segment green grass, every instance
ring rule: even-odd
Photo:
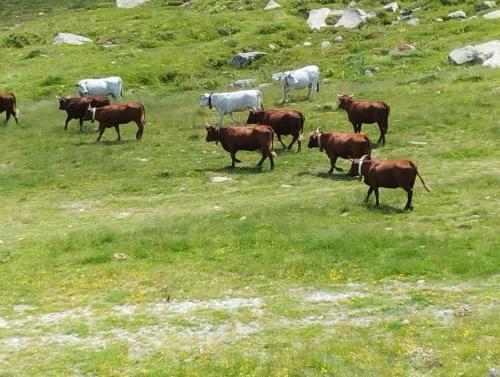
[[[10,64],[0,67],[0,90],[17,92],[22,124],[0,125],[2,157],[0,163],[0,293],[0,376],[102,375],[179,376],[337,376],[482,375],[498,364],[498,250],[499,122],[498,91],[500,76],[497,70],[449,66],[446,54],[455,47],[494,39],[499,21],[431,22],[457,6],[471,14],[473,2],[448,7],[429,1],[420,14],[422,26],[368,24],[362,30],[309,32],[299,12],[322,4],[286,1],[282,10],[263,13],[261,3],[199,1],[194,9],[179,9],[159,0],[137,10],[116,10],[110,1],[34,2],[3,1],[0,28],[0,52]],[[336,111],[336,93],[347,92],[361,98],[382,99],[392,106],[387,144],[374,150],[374,157],[412,159],[433,191],[430,195],[416,182],[413,213],[404,213],[405,191],[381,189],[381,209],[362,203],[368,187],[343,175],[326,176],[330,162],[316,149],[307,149],[307,136],[300,154],[277,151],[276,170],[255,170],[258,154],[240,152],[241,165],[233,171],[227,168],[230,158],[220,147],[205,142],[204,120],[213,121],[215,113],[197,106],[200,91],[223,88],[235,79],[254,77],[263,84],[270,81],[270,73],[310,63],[318,64],[325,78],[315,103],[300,100],[290,105],[306,114],[306,129],[351,131],[345,112]],[[137,99],[145,103],[148,121],[142,142],[135,142],[135,125],[122,126],[122,143],[115,143],[115,130],[107,130],[100,144],[90,122],[81,134],[74,120],[65,133],[54,95],[73,93],[74,82],[83,77],[120,74],[125,80],[126,100]],[[249,47],[270,53],[243,71],[225,64],[232,53]],[[84,46],[53,46],[49,43],[58,30],[80,33],[97,41]],[[402,41],[416,45],[419,55],[393,58],[388,52]],[[276,85],[262,88],[266,108],[276,107],[282,93]],[[321,50],[318,43],[341,33],[346,41]],[[310,293],[341,294],[339,300],[310,301]],[[465,304],[471,308],[470,316],[460,317],[452,313]],[[364,124],[363,129],[373,140],[378,137],[377,127]],[[379,66],[381,70],[372,77],[363,76],[365,67]],[[212,176],[231,176],[230,182],[211,183]],[[115,253],[127,254],[127,260],[113,258]],[[373,2],[361,1],[361,7],[372,8]],[[108,40],[118,45],[110,48],[102,47]],[[29,44],[17,49],[13,40]],[[314,46],[300,46],[309,37]],[[269,42],[280,47],[272,52]]]

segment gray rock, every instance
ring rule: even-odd
[[[269,44],[268,47],[273,50],[274,50],[278,47],[277,46],[273,44]]]
[[[394,56],[407,56],[417,54],[418,52],[415,46],[405,43],[403,43],[390,50],[389,55]]]
[[[322,47],[320,48],[326,48],[330,47],[331,43],[328,41],[322,41],[320,46]]]
[[[92,42],[92,40],[86,37],[81,36],[69,33],[60,32],[55,38],[54,37],[52,44],[55,45],[69,44],[72,45],[81,45],[88,42]]]
[[[500,376],[500,370],[499,370],[495,368],[491,368],[489,371],[489,373],[490,377],[495,377]]]
[[[447,19],[463,19],[467,18],[467,16],[465,12],[461,10],[457,11],[455,11],[450,13],[447,15]]]
[[[303,44],[303,46],[310,46],[313,44],[311,42],[305,41]]]
[[[459,65],[467,63],[476,64],[483,64],[491,58],[492,58],[494,54],[500,54],[500,40],[494,40],[488,42],[476,45],[470,45],[460,48],[454,50],[449,53],[448,58],[450,63]],[[489,64],[494,64],[490,62]]]
[[[364,70],[364,74],[367,76],[373,76],[373,74],[379,72],[379,67],[369,67],[371,68],[367,68]]]
[[[412,17],[410,18],[405,22],[409,25],[416,26],[420,24],[420,19],[418,18]]]
[[[327,17],[332,14],[332,10],[328,8],[321,8],[317,9],[313,9],[309,12],[309,16],[307,22],[312,31],[317,31],[324,27],[327,27],[326,20]]]
[[[150,0],[116,0],[116,6],[119,8],[134,8],[138,6],[142,5],[148,2]]]
[[[337,42],[341,42],[343,41],[343,37],[340,35],[339,35],[335,37],[334,41]]]
[[[496,19],[500,18],[500,10],[495,10],[497,11],[490,12],[486,14],[483,15],[483,18],[490,20]]]
[[[496,51],[491,57],[484,61],[483,65],[484,67],[495,68],[500,68],[500,51]]]
[[[236,81],[232,84],[229,86],[240,88],[251,88],[255,86],[256,79],[242,79]]]
[[[335,27],[343,27],[351,29],[352,28],[356,28],[361,26],[366,22],[364,18],[362,16],[358,9],[348,9],[343,12],[342,16],[335,25]]]
[[[389,11],[395,13],[399,8],[397,2],[391,2],[383,7],[384,10]]]
[[[264,10],[270,10],[275,9],[283,7],[282,6],[273,0],[269,0],[269,1],[265,7],[264,6]]]
[[[476,11],[481,11],[491,9],[495,7],[496,5],[496,1],[483,1],[475,6]]]
[[[248,66],[252,61],[257,60],[261,58],[266,55],[267,55],[265,52],[255,51],[254,52],[240,53],[237,54],[232,57],[231,62],[235,67],[242,68]]]
[[[434,21],[438,22],[442,22],[445,21],[441,18],[438,18]]]

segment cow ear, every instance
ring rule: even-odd
[[[351,100],[354,96],[354,94],[350,95],[349,96],[349,97]]]

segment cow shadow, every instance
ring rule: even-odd
[[[269,167],[245,166],[232,168],[231,166],[223,166],[225,167],[218,168],[196,169],[198,171],[203,172],[224,173],[243,174],[248,175],[255,174],[268,173],[273,171]]]
[[[73,143],[74,146],[89,146],[98,145],[113,146],[129,144],[135,143],[138,141],[134,140],[125,140],[117,141],[119,140],[111,141],[106,141],[100,140],[102,141],[94,141],[96,140],[89,142],[81,142]]]
[[[304,172],[300,172],[296,175],[301,176],[308,176],[321,178],[336,181],[356,181],[358,177],[353,177],[349,176],[345,173],[333,173],[331,174],[327,172],[318,172],[302,171]]]
[[[404,214],[412,212],[407,210],[406,210],[402,208],[399,208],[388,205],[382,204],[378,206],[377,206],[372,202],[365,202],[363,201],[362,203],[369,211],[376,212],[383,214]]]

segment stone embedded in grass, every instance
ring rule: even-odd
[[[500,18],[500,10],[496,10],[483,15],[483,19],[484,18],[488,20],[492,20]]]
[[[320,46],[322,47],[320,48],[326,48],[330,47],[331,43],[328,41],[322,41]]]
[[[500,52],[495,52],[490,58],[486,60],[483,64],[484,67],[495,68],[500,68]]]
[[[442,364],[440,360],[439,353],[433,349],[429,348],[417,347],[407,354],[412,364],[415,369],[428,369],[441,366]]]
[[[469,316],[472,312],[472,310],[467,305],[463,305],[455,309],[454,313],[455,317],[464,317]]]
[[[474,64],[483,64],[491,58],[496,54],[500,54],[500,40],[495,40],[476,45],[470,45],[458,48],[450,52],[448,56],[448,61],[453,64],[459,65],[467,63]]]
[[[231,84],[230,83],[230,87],[243,88],[251,88],[255,86],[256,80],[257,79],[240,79]]]
[[[335,27],[342,27],[351,29],[360,27],[365,24],[367,19],[374,17],[374,15],[368,13],[361,9],[346,9],[342,14],[342,16],[335,25]]]
[[[407,24],[412,26],[416,26],[420,24],[420,19],[418,18],[413,17],[409,18],[406,22]]]
[[[311,30],[316,31],[320,30],[321,28],[326,27],[328,26],[326,22],[327,17],[331,15],[332,11],[331,9],[327,8],[320,8],[318,9],[313,9],[309,12],[309,16],[307,20],[307,23],[311,29]]]
[[[212,177],[211,182],[216,183],[224,182],[233,180],[232,179],[232,178],[225,176],[214,176],[216,177]]]
[[[126,260],[130,258],[130,256],[124,253],[115,253],[112,255],[112,259],[115,260]]]
[[[409,141],[409,144],[416,145],[426,145],[427,143],[428,142],[414,141]]]
[[[264,10],[270,10],[274,9],[281,8],[281,5],[276,2],[273,0],[269,0],[269,1],[265,7],[264,6]]]
[[[310,46],[313,44],[311,42],[305,41],[303,44],[303,46]]]
[[[144,4],[148,2],[150,0],[116,0],[116,6],[119,8],[134,8]]]
[[[231,64],[238,68],[242,68],[247,66],[252,62],[261,58],[267,55],[265,52],[258,51],[255,51],[251,52],[246,52],[238,53],[232,57],[231,62]]]
[[[399,8],[397,2],[391,2],[383,7],[384,10],[389,11],[395,13]]]
[[[72,45],[81,45],[85,43],[92,42],[92,40],[86,37],[77,35],[76,34],[60,32],[56,36],[53,40],[52,44],[55,45],[69,44]]]
[[[490,9],[495,7],[496,5],[496,1],[484,1],[480,3],[475,5],[475,10],[477,11],[481,11]]]
[[[452,12],[447,15],[447,19],[463,19],[467,18],[467,16],[465,12],[461,10],[456,11]]]

